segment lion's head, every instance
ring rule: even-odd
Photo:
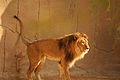
[[[75,32],[76,44],[76,52],[80,54],[80,55],[82,59],[87,52],[88,54],[88,52],[90,48],[89,44],[88,43],[88,36],[86,34],[77,32],[76,34]]]
[[[60,49],[64,49],[64,50],[67,55],[65,56],[67,61],[72,61],[74,58],[79,59],[83,58],[85,54],[89,51],[90,48],[88,42],[88,36],[86,34],[77,32],[72,34],[67,35],[64,37],[60,39],[59,40],[59,47]]]

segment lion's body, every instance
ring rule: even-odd
[[[31,52],[31,53],[32,54],[27,53],[32,56],[33,55],[35,55],[35,54],[32,53],[32,51],[36,50],[35,51],[34,53],[36,53],[36,56],[37,57],[40,55],[44,55],[45,56],[49,59],[51,60],[60,61],[60,60],[63,56],[64,55],[64,51],[59,49],[58,42],[57,40],[53,39],[47,39],[45,40],[41,40],[33,43],[29,45],[28,44],[27,50]]]
[[[73,66],[76,61],[83,58],[85,54],[89,51],[88,39],[86,34],[80,33],[74,33],[72,34],[71,34],[62,38],[56,39],[51,39],[39,40],[32,43],[28,43],[26,45],[26,41],[24,40],[23,35],[21,35],[22,37],[23,42],[25,41],[26,46],[27,46],[27,52],[30,64],[27,75],[28,76],[28,80],[33,80],[32,77],[32,73],[34,72],[36,76],[36,78],[37,80],[41,80],[40,76],[39,75],[40,70],[45,61],[46,58],[50,60],[58,62],[58,63],[60,70],[60,78],[63,80],[71,80],[69,74],[69,68]],[[21,24],[22,24],[19,18],[15,17],[20,23]]]

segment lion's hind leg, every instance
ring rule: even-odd
[[[33,71],[34,72],[36,65],[34,65],[30,64],[27,74],[27,80],[33,80],[32,75]]]
[[[42,80],[39,73],[40,73],[40,69],[41,70],[43,65],[45,62],[46,57],[45,56],[41,56],[41,58],[38,65],[35,70],[34,72],[37,80]]]
[[[32,73],[34,73],[35,72],[42,61],[42,56],[44,55],[37,50],[36,49],[35,47],[30,47],[32,46],[28,47],[28,51],[27,54],[28,52],[29,64],[30,62],[29,68],[27,73],[27,77],[28,79],[26,80],[33,80],[33,79],[32,76],[33,78]]]

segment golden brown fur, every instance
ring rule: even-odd
[[[42,66],[44,63],[46,58],[50,60],[52,60],[58,62],[59,67],[60,71],[60,76],[61,80],[71,80],[69,74],[69,68],[73,66],[76,61],[83,58],[85,54],[89,51],[88,38],[86,34],[77,32],[78,33],[74,33],[66,36],[62,38],[56,39],[51,39],[39,40],[32,43],[27,44],[27,52],[30,64],[27,74],[28,78],[28,80],[33,80],[32,77],[32,73],[34,72],[36,76],[36,78],[37,80],[41,80],[40,76],[39,75],[39,71],[40,71]]]

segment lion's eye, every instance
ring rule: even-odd
[[[83,45],[86,43],[82,42],[80,43]]]

